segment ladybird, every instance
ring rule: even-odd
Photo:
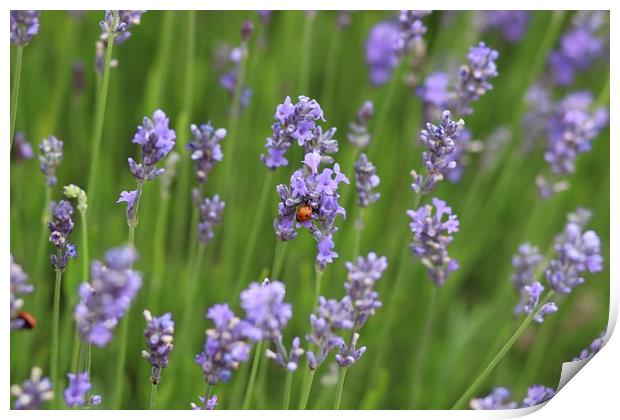
[[[27,329],[32,329],[34,328],[36,324],[36,320],[30,313],[26,312],[19,312],[17,317],[24,321],[24,328]]]
[[[296,212],[296,220],[301,223],[308,221],[311,218],[312,214],[312,207],[305,205],[306,206],[299,207]]]

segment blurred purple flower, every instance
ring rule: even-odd
[[[366,51],[366,62],[369,67],[369,73],[370,81],[375,85],[383,85],[389,80],[393,72],[399,61],[399,50],[401,43],[401,32],[397,24],[387,21],[376,24],[371,30],[365,45]]]
[[[216,194],[211,198],[206,198],[199,204],[200,216],[200,221],[198,225],[198,238],[202,243],[207,244],[213,239],[214,235],[213,228],[221,223],[223,211],[225,206],[225,202],[221,201],[218,194]]]
[[[16,132],[14,136],[13,142],[13,146],[11,149],[11,157],[17,164],[25,160],[31,159],[34,155],[33,149],[31,144],[27,141],[24,132]]]
[[[152,367],[151,372],[151,381],[155,386],[159,383],[161,376],[161,370],[168,366],[169,356],[173,349],[174,321],[170,313],[166,313],[159,317],[153,317],[150,311],[146,310],[143,312],[147,325],[143,333],[146,339],[147,349],[142,351],[141,355],[148,360]]]
[[[203,396],[199,396],[199,398],[201,405],[197,405],[193,403],[191,403],[191,408],[194,410],[214,410],[217,403],[218,399],[217,395],[213,395],[212,397],[207,399],[207,398]]]
[[[522,407],[532,407],[541,404],[550,400],[555,395],[555,391],[553,389],[546,387],[542,385],[533,385],[528,388],[527,395],[523,400]]]
[[[470,407],[475,410],[500,410],[513,409],[517,408],[517,403],[513,401],[508,401],[512,395],[509,390],[503,387],[495,387],[488,396],[479,398],[472,399],[470,402]]]
[[[27,327],[26,323],[19,315],[24,303],[22,295],[33,293],[34,285],[28,283],[28,276],[24,271],[21,265],[15,262],[11,253],[10,258],[10,329],[13,330],[21,329]]]
[[[11,394],[16,397],[13,408],[17,410],[37,410],[41,409],[44,403],[53,399],[54,395],[51,380],[47,377],[42,377],[42,370],[38,367],[32,367],[30,378],[24,381],[22,385],[15,385],[11,386]]]
[[[414,49],[417,43],[422,42],[422,36],[426,33],[427,29],[422,22],[422,18],[423,18],[432,12],[431,11],[405,10],[401,10],[399,14],[400,33],[399,44],[399,49],[401,54],[406,54]]]
[[[375,310],[382,306],[378,293],[375,289],[376,282],[380,279],[383,273],[388,267],[387,257],[384,256],[378,257],[376,253],[371,252],[365,257],[358,257],[355,261],[346,263],[347,275],[347,280],[344,285],[346,291],[346,295],[350,301],[353,307],[353,321],[354,327],[357,331],[365,324],[368,318],[374,314]]]
[[[39,27],[39,19],[40,11],[34,10],[10,10],[10,39],[13,44],[22,47],[28,45],[32,38],[38,33]]]
[[[79,373],[67,373],[68,381],[68,385],[64,392],[64,397],[66,405],[70,407],[80,407],[86,405],[86,395],[90,390],[92,386],[90,381],[88,372],[83,372]]]
[[[376,167],[370,162],[365,154],[361,152],[355,164],[355,175],[356,187],[358,194],[358,204],[362,207],[366,207],[375,202],[380,198],[380,193],[373,190],[380,184],[380,179],[376,172]]]
[[[285,292],[284,284],[278,281],[270,281],[266,279],[261,285],[255,282],[250,284],[248,288],[241,292],[241,308],[243,308],[246,314],[246,320],[259,329],[263,339],[276,339],[282,336],[283,330],[292,316],[292,305],[284,302]]]
[[[60,164],[63,158],[63,142],[52,135],[40,142],[39,148],[40,152],[39,158],[40,170],[44,173],[46,181],[46,186],[49,188],[53,187],[57,184],[56,171],[57,168]]]
[[[337,364],[341,367],[349,367],[353,365],[364,354],[366,350],[366,346],[362,346],[357,349],[357,343],[359,339],[359,335],[357,332],[352,335],[351,343],[348,345],[343,341],[340,346],[340,351],[335,357]]]
[[[220,142],[226,137],[227,133],[224,128],[215,129],[209,123],[198,126],[192,124],[190,128],[194,140],[188,143],[186,147],[191,153],[191,158],[195,163],[195,169],[196,177],[199,183],[203,183],[207,181],[209,174],[216,163],[222,161],[223,157]]]
[[[361,108],[357,112],[355,121],[349,124],[349,131],[347,135],[348,140],[358,149],[361,150],[367,147],[371,139],[371,136],[368,130],[368,123],[374,113],[374,104],[370,101],[365,101]]]
[[[489,11],[483,12],[485,21],[483,26],[499,30],[505,40],[512,43],[520,41],[523,37],[527,29],[530,19],[530,12],[522,10],[493,10]]]
[[[605,343],[604,341],[606,333],[604,330],[590,345],[590,346],[582,351],[579,356],[575,357],[572,361],[577,361],[586,359],[591,357],[598,353],[602,348]]]
[[[498,52],[486,46],[485,42],[480,42],[477,46],[471,47],[467,56],[468,62],[461,66],[459,73],[459,81],[455,88],[455,94],[454,105],[449,105],[458,115],[465,116],[472,114],[473,110],[470,105],[494,87],[489,81],[498,75],[495,61],[498,59]]]

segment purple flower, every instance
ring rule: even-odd
[[[513,409],[517,408],[517,403],[513,401],[508,401],[512,395],[509,390],[503,387],[495,387],[488,396],[470,400],[470,407],[475,410],[498,410]]]
[[[153,120],[144,116],[143,125],[138,126],[137,131],[133,138],[132,142],[141,146],[142,154],[142,163],[137,163],[131,158],[128,159],[130,171],[139,182],[151,180],[162,174],[165,169],[157,168],[154,166],[171,151],[175,144],[176,135],[175,131],[169,128],[169,120],[166,115],[162,110],[156,110],[153,115]]]
[[[372,101],[366,101],[357,112],[355,121],[349,124],[349,132],[347,135],[348,139],[357,149],[361,150],[367,147],[370,141],[371,136],[368,130],[368,123],[374,113],[374,107]]]
[[[604,50],[603,40],[595,34],[603,23],[603,13],[595,11],[580,11],[575,15],[573,24],[569,30],[561,36],[559,49],[553,51],[549,54],[548,61],[551,70],[551,74],[555,83],[562,86],[566,86],[572,84],[577,73],[587,70],[593,63],[595,59],[601,56]]]
[[[227,304],[216,304],[207,311],[207,318],[213,321],[215,328],[207,330],[202,352],[196,355],[195,361],[201,368],[206,382],[212,386],[220,382],[225,383],[231,378],[233,371],[237,369],[240,363],[249,360],[250,346],[247,341],[254,329],[247,321],[243,321],[236,317]]]
[[[359,339],[359,335],[357,332],[353,334],[350,345],[348,345],[343,341],[340,346],[340,352],[335,355],[336,361],[340,367],[349,367],[353,365],[364,354],[366,350],[366,345],[359,348],[356,348]]]
[[[417,88],[416,93],[426,105],[431,105],[437,108],[445,108],[448,102],[449,96],[448,90],[449,86],[449,75],[444,72],[435,72],[428,75],[421,86]]]
[[[34,286],[28,283],[28,276],[24,271],[21,265],[15,262],[11,253],[10,258],[10,329],[12,330],[21,329],[27,327],[26,323],[19,315],[24,303],[22,296],[33,292]]]
[[[271,282],[267,279],[261,284],[254,282],[245,290],[241,292],[241,306],[244,310],[246,314],[246,320],[255,326],[259,328],[263,339],[276,339],[282,336],[282,331],[292,316],[292,308],[290,304],[284,302],[285,292],[284,284],[278,281]]]
[[[460,181],[467,166],[471,160],[471,154],[479,152],[484,148],[480,141],[473,141],[470,130],[461,126],[458,130],[458,135],[455,142],[454,151],[446,157],[446,161],[454,161],[456,164],[455,168],[447,172],[446,177],[450,182],[455,183]]]
[[[31,159],[34,155],[33,149],[31,144],[27,141],[24,132],[16,132],[14,136],[13,145],[11,149],[11,156],[16,163],[19,163],[25,160]]]
[[[310,315],[311,333],[306,335],[306,340],[316,347],[316,353],[312,351],[307,351],[307,356],[310,369],[316,370],[326,358],[331,350],[342,345],[344,341],[340,336],[336,334],[336,330],[341,329],[352,329],[354,325],[353,317],[353,306],[348,296],[346,296],[339,301],[331,299],[329,301],[320,295],[316,313]]]
[[[190,404],[193,410],[214,410],[217,403],[218,399],[217,395],[213,395],[212,397],[207,399],[205,396],[199,396],[199,398],[201,405],[197,405],[193,403]]]
[[[91,276],[90,283],[81,283],[78,292],[81,301],[77,304],[74,314],[80,337],[87,342],[102,347],[106,346],[112,338],[113,331],[121,318],[126,314],[142,283],[141,273],[132,270],[132,266],[139,256],[132,247],[123,247],[109,250],[106,254],[103,262],[95,260],[91,265]]]
[[[337,215],[345,217],[346,213],[339,203],[338,187],[341,182],[350,183],[345,175],[341,173],[338,163],[334,164],[333,169],[325,168],[319,173],[318,166],[322,159],[321,155],[316,151],[305,155],[303,168],[294,172],[290,179],[290,187],[282,184],[277,186],[277,191],[280,196],[280,202],[278,206],[278,215],[274,222],[274,227],[278,238],[283,241],[294,239],[297,234],[296,229],[302,227],[307,228],[316,240],[318,245],[317,263],[320,269],[324,269],[327,263],[331,263],[337,255],[333,250],[334,246],[332,235],[337,229],[334,225]],[[310,218],[305,220],[298,218],[298,209],[310,207]]]
[[[200,214],[200,221],[198,225],[198,238],[202,243],[207,244],[213,239],[214,235],[213,230],[215,226],[220,224],[222,219],[222,214],[225,206],[225,202],[221,201],[218,194],[216,194],[211,198],[206,198],[199,204]]]
[[[453,240],[451,234],[459,230],[459,222],[457,216],[452,213],[452,209],[443,201],[433,197],[432,201],[435,208],[434,215],[432,206],[426,205],[414,210],[408,210],[407,214],[411,219],[410,228],[413,233],[413,240],[411,247],[414,255],[421,258],[421,262],[427,267],[429,276],[437,286],[442,286],[449,274],[458,268],[458,262],[448,256],[447,247]],[[445,214],[448,220],[442,220]]]
[[[543,323],[545,316],[558,310],[557,305],[553,302],[546,303],[539,308],[538,307],[539,300],[544,290],[544,286],[540,282],[536,281],[531,284],[525,285],[522,290],[522,295],[525,299],[524,301],[523,312],[530,314],[534,313],[533,320],[539,323]]]
[[[120,203],[124,202],[127,206],[126,213],[127,220],[132,220],[135,215],[135,206],[138,193],[136,189],[131,191],[122,191],[116,203]]]
[[[414,49],[416,45],[422,41],[422,36],[426,33],[427,29],[421,19],[431,13],[430,11],[401,10],[399,15],[400,31],[399,49],[401,54],[405,54]]]
[[[538,248],[527,243],[519,245],[518,252],[512,258],[512,263],[514,270],[511,280],[515,288],[521,295],[521,299],[514,310],[514,314],[520,314],[524,312],[524,307],[527,296],[523,292],[524,287],[531,284],[535,281],[534,276],[535,273],[543,259]]]
[[[521,10],[496,10],[492,11],[483,12],[485,20],[484,25],[485,27],[499,30],[506,41],[510,42],[518,42],[523,38],[528,26],[530,18],[530,12]]]
[[[131,26],[140,24],[141,16],[147,11],[143,10],[117,10],[119,11],[106,10],[104,14],[104,20],[99,23],[102,33],[100,39],[106,41],[110,38],[112,38],[116,44],[120,44],[127,40],[131,36],[131,32],[128,30]]]
[[[277,365],[291,372],[296,371],[299,365],[299,360],[305,351],[300,346],[300,337],[295,337],[292,341],[290,351],[287,352],[286,349],[282,343],[282,338],[281,336],[274,340],[276,347],[276,352],[269,349],[266,350],[266,357],[273,360]]]
[[[63,158],[63,142],[53,136],[49,136],[40,143],[39,147],[40,153],[39,158],[40,170],[44,173],[46,181],[46,186],[49,188],[53,187],[57,184],[56,171],[57,168],[60,164]]]
[[[52,203],[52,214],[51,219],[48,223],[48,228],[50,231],[49,241],[56,247],[56,254],[51,254],[50,259],[55,271],[65,271],[69,258],[76,258],[77,254],[75,245],[69,243],[68,239],[74,228],[74,223],[71,217],[74,210],[70,202],[65,200],[62,200],[56,203]]]
[[[194,140],[187,143],[187,148],[191,153],[191,158],[195,163],[195,167],[196,177],[199,183],[203,183],[207,181],[209,174],[216,163],[222,161],[223,155],[220,144],[227,134],[226,130],[222,128],[215,129],[209,124],[204,124],[199,127],[193,124],[190,128]]]
[[[162,369],[167,367],[170,353],[173,349],[174,322],[170,313],[166,313],[159,317],[153,317],[149,310],[145,310],[143,313],[146,320],[147,326],[144,333],[148,350],[143,350],[141,354],[143,357],[147,358],[152,367],[151,374],[151,381],[155,386],[159,383]]]
[[[245,45],[232,49],[229,56],[230,69],[220,77],[220,84],[228,93],[231,100],[234,100],[234,96],[236,92],[240,68],[242,61],[246,58],[248,53]],[[246,85],[242,85],[240,92],[239,103],[240,110],[248,106],[251,98],[252,92]]]
[[[10,39],[13,44],[22,47],[28,45],[34,35],[38,34],[39,26],[39,19],[40,11],[32,10],[11,10],[10,15]]]
[[[583,232],[583,227],[573,221],[569,220],[565,226],[563,234],[557,236],[554,243],[554,248],[557,254],[555,258],[551,260],[545,273],[545,277],[551,286],[557,293],[564,294],[569,294],[573,288],[585,282],[583,275],[585,272],[594,273],[601,271],[603,267],[603,259],[601,255],[600,244],[600,240],[598,236],[594,231],[590,230]]]
[[[376,282],[380,279],[383,273],[387,268],[388,263],[386,256],[378,257],[375,252],[370,252],[366,258],[362,257],[358,257],[354,262],[347,262],[345,265],[348,273],[347,280],[344,285],[348,297],[353,307],[354,313],[354,327],[357,331],[364,325],[369,317],[375,313],[375,310],[382,306],[378,293],[375,289]]]
[[[13,385],[11,388],[11,394],[16,397],[13,407],[17,410],[39,410],[45,402],[53,400],[54,394],[51,381],[48,377],[42,377],[42,370],[38,367],[33,367],[31,371],[31,376],[21,385]]]
[[[420,175],[413,171],[412,172],[413,179],[412,188],[417,194],[424,194],[433,190],[437,182],[441,181],[452,170],[456,167],[456,162],[450,159],[456,148],[455,143],[459,138],[459,133],[464,124],[463,120],[453,121],[451,118],[450,110],[443,111],[441,121],[439,126],[429,123],[426,124],[426,129],[420,131],[420,139],[428,150],[424,152],[422,156],[424,166],[427,172],[427,176]]]
[[[366,154],[361,153],[358,158],[355,164],[355,178],[358,195],[358,204],[362,207],[366,207],[375,202],[380,198],[380,193],[373,191],[380,184],[380,179],[376,173],[376,168],[367,158]]]
[[[369,73],[370,81],[375,85],[384,85],[390,78],[394,69],[399,61],[399,49],[401,45],[401,32],[396,24],[392,22],[382,22],[375,25],[371,30],[365,45],[366,53],[366,62],[369,68]]]
[[[102,399],[101,395],[95,394],[90,397],[90,405],[93,406],[97,406],[101,404],[102,400]]]
[[[461,66],[459,73],[459,81],[455,88],[456,99],[453,107],[457,114],[465,116],[474,113],[470,105],[494,87],[489,81],[498,75],[495,61],[496,61],[499,55],[497,51],[487,47],[482,41],[477,46],[471,47],[467,56],[468,63]]]
[[[68,381],[68,385],[64,392],[64,398],[67,406],[72,407],[84,406],[86,403],[86,395],[90,390],[92,386],[90,381],[88,372],[83,372],[79,373],[67,373]]]
[[[292,144],[296,143],[308,153],[317,151],[320,155],[323,163],[332,163],[334,159],[327,155],[338,151],[338,145],[337,140],[332,138],[337,129],[332,128],[325,132],[316,122],[320,120],[325,121],[321,107],[316,100],[300,95],[296,104],[292,103],[291,99],[287,96],[284,102],[277,106],[274,116],[275,121],[272,127],[272,136],[266,140],[267,155],[261,155],[261,159],[268,169],[274,170],[278,167],[287,165],[288,161],[284,156]]]
[[[599,352],[605,343],[604,340],[606,333],[604,330],[590,345],[590,347],[583,350],[582,351],[579,356],[575,357],[572,361],[577,361],[586,359],[592,357]]]
[[[555,395],[555,391],[553,389],[546,387],[542,385],[533,385],[528,388],[527,395],[523,400],[522,407],[532,407],[543,403],[548,401]]]

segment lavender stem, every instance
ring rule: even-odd
[[[519,327],[515,332],[499,351],[491,361],[452,407],[451,409],[454,410],[459,409],[465,405],[476,392],[485,379],[503,358],[525,331],[539,310],[536,309],[526,317]],[[550,290],[541,301],[538,306],[539,309],[555,295],[555,290]]]
[[[283,410],[289,410],[291,391],[292,385],[293,371],[287,370],[286,380],[285,384],[283,400],[282,407]]]
[[[431,285],[432,289],[428,304],[425,323],[415,361],[414,368],[413,387],[412,398],[414,403],[417,403],[420,389],[420,380],[424,370],[426,356],[429,338],[432,328],[434,319],[436,295],[437,295],[437,286]]]
[[[242,409],[245,410],[249,409],[254,390],[255,383],[259,365],[261,358],[263,346],[263,342],[262,340],[257,343],[253,360],[249,379],[244,398]]]
[[[51,340],[51,375],[53,387],[55,388],[54,406],[58,406],[58,398],[61,394],[59,386],[58,366],[59,360],[59,345],[60,311],[60,298],[61,292],[62,270],[57,269],[55,273],[55,281],[53,305]],[[59,250],[57,253],[59,259],[63,256]]]
[[[13,85],[11,97],[11,109],[10,132],[10,144],[12,149],[14,135],[16,116],[18,104],[20,83],[21,77],[21,73],[23,53],[23,46],[19,45],[16,51],[16,60],[14,74]]]
[[[157,384],[152,383],[151,390],[149,406],[149,410],[150,410],[154,409],[156,397],[157,389]]]
[[[339,379],[337,387],[337,392],[334,407],[335,410],[339,410],[340,408],[341,401],[344,384],[348,367],[341,367],[339,374]]]
[[[305,410],[312,386],[313,380],[316,370],[308,369],[302,389],[302,394],[299,406],[299,410]]]

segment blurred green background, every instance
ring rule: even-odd
[[[131,310],[123,408],[144,408],[148,405],[150,365],[139,354],[144,345],[142,309],[147,308],[158,315],[171,310],[180,330],[183,322],[192,324],[191,347],[175,349],[158,390],[157,408],[185,409],[205,391],[204,379],[192,356],[200,351],[208,323],[202,313],[214,303],[227,301],[239,312],[237,286],[257,279],[271,267],[275,242],[272,223],[277,201],[275,184],[287,182],[294,165],[276,171],[266,214],[257,220],[255,210],[267,171],[258,158],[271,131],[274,109],[287,95],[317,98],[330,126],[337,127],[340,150],[336,158],[346,166],[355,150],[346,139],[347,126],[365,99],[374,100],[376,113],[369,126],[373,137],[369,156],[381,178],[381,199],[368,209],[360,250],[388,256],[389,266],[378,286],[384,305],[361,332],[361,344],[368,346],[366,354],[348,372],[341,408],[359,409],[450,408],[518,324],[511,312],[518,299],[511,283],[511,257],[521,242],[529,241],[545,252],[563,226],[566,214],[581,205],[594,210],[591,226],[601,237],[604,259],[609,260],[609,132],[606,128],[593,143],[593,151],[580,156],[570,190],[543,202],[537,196],[534,179],[547,166],[542,156],[543,138],[531,154],[521,153],[524,92],[545,70],[547,54],[569,23],[572,13],[534,12],[523,41],[511,45],[493,31],[480,34],[475,24],[476,12],[433,12],[426,20],[428,53],[420,76],[463,62],[469,47],[481,40],[499,52],[498,77],[492,81],[495,88],[474,105],[474,114],[465,120],[475,139],[484,139],[502,125],[513,133],[493,165],[483,165],[481,156],[474,156],[460,183],[443,182],[434,194],[448,202],[462,222],[449,251],[461,264],[438,294],[425,365],[415,366],[432,287],[424,268],[407,251],[411,237],[405,212],[412,203],[410,168],[421,169],[421,147],[415,140],[422,124],[419,99],[399,79],[393,98],[387,102],[389,86],[373,87],[369,82],[363,46],[371,26],[391,16],[393,12],[353,12],[351,26],[343,30],[336,25],[337,12],[319,11],[309,29],[302,11],[275,11],[268,26],[261,25],[255,11],[216,12],[148,11],[127,42],[113,49],[120,65],[112,71],[97,179],[97,197],[88,210],[91,259],[100,258],[107,249],[126,242],[125,207],[114,203],[121,191],[135,188],[125,160],[139,153],[131,141],[137,125],[159,107],[167,113],[179,138],[176,150],[186,156],[172,191],[168,222],[156,229],[162,203],[158,180],[145,186],[135,244],[142,257],[135,267],[144,274],[144,285]],[[78,18],[60,10],[41,14],[39,33],[25,51],[16,131],[23,131],[34,146],[51,133],[64,141],[65,154],[52,199],[61,199],[61,186],[71,183],[87,188],[95,97],[94,46],[103,12],[88,12]],[[214,56],[220,45],[238,46],[240,24],[247,19],[254,20],[246,82],[252,91],[251,103],[238,120],[238,129],[222,143],[226,161],[232,142],[236,142],[230,177],[224,163],[216,166],[205,188],[207,196],[218,192],[226,203],[224,223],[208,247],[191,320],[179,319],[187,303],[184,286],[193,245],[190,241],[192,168],[182,147],[189,134],[187,121],[229,128],[229,97],[218,81],[222,71],[214,68]],[[563,362],[572,359],[606,327],[609,302],[609,264],[559,303],[560,310],[541,325],[532,325],[487,380],[478,395],[497,385],[509,387],[520,400],[529,384],[539,383],[556,388]],[[35,159],[11,166],[11,251],[37,288],[23,306],[39,320],[35,330],[11,332],[11,384],[23,382],[34,364],[48,373],[53,280],[41,219],[44,203],[44,180]],[[308,331],[314,284],[315,241],[305,232],[288,244],[281,277],[294,313],[284,341]],[[322,295],[340,299],[346,274],[344,262],[351,259],[356,209],[353,184],[345,187],[349,217],[337,223],[340,229],[334,236],[339,257],[324,273]],[[63,279],[61,373],[68,372],[74,331],[72,314],[82,261],[72,261]],[[106,348],[92,348],[92,391],[103,395],[102,408],[110,408],[118,339]],[[280,408],[285,374],[271,362],[262,362],[253,408]],[[590,89],[602,104],[609,104],[609,62],[603,60],[579,75],[573,87],[555,90],[558,96],[576,89]],[[228,384],[215,387],[221,402],[217,408],[240,408],[250,363],[244,363]],[[309,403],[310,408],[331,408],[335,391],[327,362],[318,371]],[[251,254],[248,278],[238,279],[250,229],[259,223],[261,236]],[[294,377],[292,407],[296,407],[303,374],[301,368]],[[164,259],[156,258],[158,235],[165,234]],[[84,87],[75,84],[74,67],[83,66]],[[400,264],[407,271],[399,289],[393,287]],[[385,111],[387,118],[378,138],[376,117]],[[301,161],[301,151],[292,147],[289,162]],[[81,225],[77,219],[74,237],[80,252]],[[385,334],[388,312],[393,311],[395,324]],[[157,273],[161,273],[161,289],[151,292]],[[191,108],[184,113],[186,87],[191,96]],[[190,85],[186,86],[188,61],[191,65]],[[422,386],[412,390],[415,375]],[[302,90],[306,71],[308,86]]]

